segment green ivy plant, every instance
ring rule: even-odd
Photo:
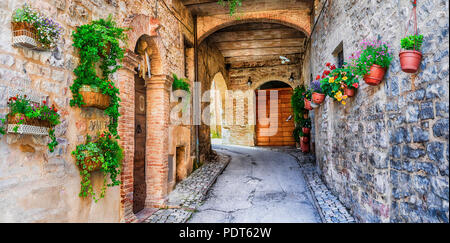
[[[106,188],[120,185],[121,183],[118,178],[121,172],[121,168],[123,157],[123,151],[116,139],[114,139],[111,133],[107,132],[100,134],[94,142],[91,137],[87,136],[85,144],[78,145],[72,153],[76,160],[76,164],[79,166],[81,179],[80,183],[81,185],[79,196],[84,198],[90,195],[92,196],[95,202],[104,197],[106,192]],[[90,177],[94,165],[85,163],[88,159],[96,163],[101,163],[100,171],[104,174],[104,180],[99,197],[97,198],[96,194],[93,189]],[[111,180],[111,183],[107,184],[107,174]]]
[[[238,7],[242,6],[242,1],[244,0],[219,0],[218,3],[219,4],[222,6],[224,6],[228,5],[229,9],[229,13],[231,17],[232,16],[236,13]]]
[[[406,37],[401,40],[401,48],[405,50],[420,50],[421,47],[423,43],[423,35],[412,35],[407,37]]]
[[[119,90],[110,79],[111,75],[115,73],[121,66],[119,62],[123,59],[125,50],[119,46],[121,41],[125,41],[127,37],[125,33],[126,29],[117,27],[117,25],[112,19],[111,15],[106,19],[101,19],[79,27],[72,33],[73,41],[73,46],[79,50],[80,60],[79,64],[74,71],[76,78],[73,84],[70,88],[73,95],[70,105],[80,107],[84,104],[82,96],[78,92],[83,85],[88,85],[99,88],[102,93],[110,96],[110,106],[104,111],[110,118],[110,123],[108,126],[110,133],[118,139],[118,132],[117,132],[120,102],[119,94]],[[97,75],[95,67],[95,63],[100,63],[101,75]]]

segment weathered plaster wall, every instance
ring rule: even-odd
[[[405,26],[412,7],[410,1],[364,1],[330,1],[313,34],[310,49],[310,58],[305,61],[314,75],[321,73],[326,62],[337,62],[332,52],[342,40],[345,59],[359,49],[358,45],[363,39],[375,39],[378,35],[392,46],[394,59],[382,84],[376,87],[370,87],[361,80],[361,86],[356,95],[344,106],[327,98],[324,104],[314,111],[316,154],[319,169],[328,185],[361,222],[449,222],[449,143],[448,139],[449,95],[449,72],[448,1],[433,0],[419,1],[417,6],[419,32],[424,35],[423,58],[419,72],[415,76],[401,72],[398,55],[400,50],[400,41],[405,31]],[[304,80],[309,80],[310,73],[303,72]]]
[[[79,171],[70,153],[76,145],[84,142],[85,134],[93,134],[105,127],[108,118],[100,110],[72,108],[68,105],[72,94],[69,88],[74,78],[73,71],[78,61],[77,54],[72,46],[71,33],[77,26],[88,23],[92,20],[111,14],[121,27],[126,20],[140,14],[156,17],[161,21],[161,27],[155,40],[161,59],[161,73],[168,75],[175,73],[183,77],[184,69],[183,34],[192,40],[192,30],[188,30],[159,2],[154,1],[78,0],[44,0],[28,1],[32,6],[46,14],[62,25],[64,33],[58,48],[51,52],[38,52],[12,47],[10,23],[12,12],[26,1],[6,0],[0,2],[0,94],[0,112],[2,117],[8,112],[6,101],[11,90],[18,89],[37,92],[58,108],[63,122],[56,128],[56,134],[60,144],[54,153],[47,152],[46,137],[22,136],[12,135],[0,136],[0,222],[10,221],[17,222],[108,222],[129,221],[127,213],[120,210],[123,200],[120,193],[121,187],[109,188],[104,199],[95,204],[90,198],[84,199],[79,198],[80,180]],[[169,8],[183,20],[186,26],[192,27],[192,19],[182,4],[175,0],[167,3]],[[103,180],[100,172],[93,174],[94,189],[98,191]],[[134,88],[121,95],[124,101],[134,100]],[[134,123],[119,124],[119,130],[134,129]],[[134,151],[134,146],[127,141],[123,144],[128,152]],[[135,101],[125,104],[130,110]],[[119,73],[112,79],[124,78]],[[133,119],[134,115],[127,117]]]

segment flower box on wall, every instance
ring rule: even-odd
[[[15,114],[14,116],[10,115],[7,116],[8,123],[7,130],[8,133],[26,134],[35,135],[48,135],[50,126],[49,122],[34,118],[29,118],[27,117],[23,114]],[[23,120],[22,124],[18,123],[22,120]]]
[[[12,17],[11,27],[12,29],[12,44],[16,47],[21,47],[34,50],[43,51],[50,50],[54,48],[59,40],[61,35],[62,27],[51,19],[31,8],[28,4],[24,4],[21,8],[15,10]]]

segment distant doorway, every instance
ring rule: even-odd
[[[295,140],[293,136],[293,132],[295,127],[291,103],[291,98],[294,90],[286,83],[278,81],[274,81],[263,84],[256,91],[256,105],[257,109],[256,114],[256,146],[295,146]],[[278,126],[274,128],[267,124],[263,124],[259,121],[270,116],[270,91],[278,91]],[[265,109],[266,113],[264,118],[258,116],[260,109]],[[273,130],[268,131],[269,128]]]

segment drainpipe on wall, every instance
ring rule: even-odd
[[[194,78],[194,84],[199,82],[198,81],[199,74],[198,71],[198,48],[197,27],[197,15],[195,15],[194,18],[194,67],[195,71]],[[199,128],[200,124],[198,123],[196,118],[194,117],[195,135],[195,152],[196,162],[198,166],[200,162],[199,147]],[[197,93],[198,88],[194,86],[194,92],[193,98],[194,102],[194,106],[200,106],[200,102],[195,100],[200,98],[200,94]],[[194,116],[196,115],[200,115],[201,114],[200,109],[201,111],[201,107],[194,107]],[[201,121],[201,118],[197,120]]]

